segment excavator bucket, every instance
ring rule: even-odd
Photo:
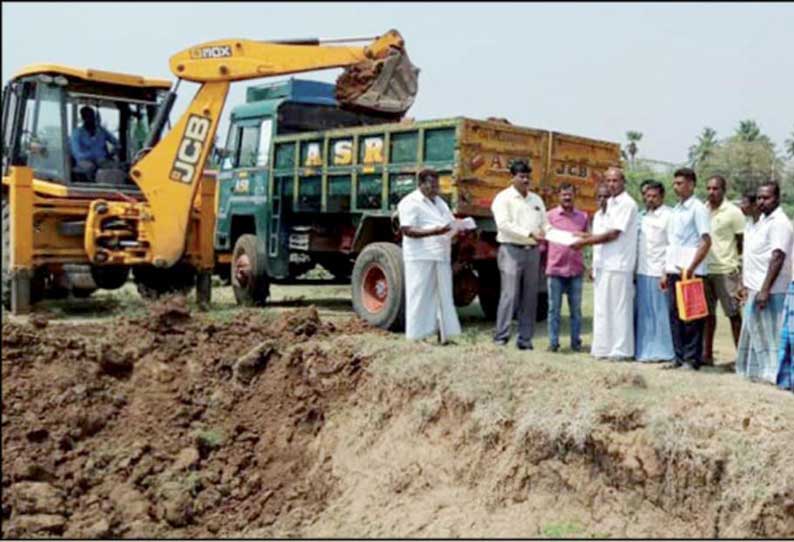
[[[404,51],[394,49],[387,57],[380,59],[370,59],[348,67],[339,77],[336,84],[336,97],[341,106],[353,110],[369,112],[389,116],[402,117],[413,104],[418,88],[418,77],[419,69],[413,65]]]

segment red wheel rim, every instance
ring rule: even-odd
[[[376,263],[373,263],[364,269],[361,290],[362,303],[367,310],[372,313],[377,313],[384,309],[389,291],[387,279],[382,267]]]
[[[237,256],[234,262],[234,278],[239,286],[246,287],[249,282],[251,274],[251,263],[249,257],[243,252]]]

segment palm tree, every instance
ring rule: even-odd
[[[642,139],[643,135],[641,132],[635,131],[626,131],[626,137],[629,142],[627,146],[627,151],[631,162],[633,166],[635,159],[638,149],[637,143]]]
[[[762,136],[760,128],[756,122],[756,121],[748,119],[740,122],[737,128],[735,135],[740,141],[751,142],[759,140]]]
[[[712,155],[718,143],[715,130],[709,127],[705,127],[702,132],[698,137],[697,143],[689,147],[689,159],[690,165],[694,168],[701,164]]]
[[[790,157],[788,158],[794,159],[794,129],[791,133],[791,137],[784,142],[784,152]]]

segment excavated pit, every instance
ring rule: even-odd
[[[226,322],[191,313],[180,297],[150,305],[147,316],[100,323],[62,324],[38,316],[25,323],[4,323],[2,333],[2,536],[87,538],[349,536],[648,537],[790,537],[794,535],[794,485],[790,465],[790,422],[755,411],[736,424],[732,413],[721,413],[725,427],[747,435],[744,453],[761,458],[758,468],[779,468],[778,476],[752,472],[705,427],[686,442],[659,434],[659,427],[679,428],[658,423],[653,409],[614,398],[654,392],[654,384],[641,375],[620,371],[596,374],[585,391],[569,393],[567,372],[549,367],[506,369],[513,366],[474,349],[463,359],[456,353],[416,365],[422,356],[443,356],[445,351],[425,345],[415,347],[353,319],[337,324],[321,321],[314,306],[271,316],[256,310],[242,311]],[[708,404],[683,396],[670,419],[686,422],[690,413],[709,418]],[[509,386],[522,378],[534,383],[522,400],[527,412],[508,409]],[[774,401],[757,403],[774,414]],[[557,385],[560,395],[542,395]],[[754,480],[764,488],[744,487]]]

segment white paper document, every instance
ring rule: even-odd
[[[476,223],[472,217],[467,217],[462,219],[455,219],[451,225],[453,230],[456,231],[472,230],[477,228]]]
[[[545,233],[545,239],[549,242],[567,246],[569,246],[580,239],[571,232],[554,228],[552,228]]]

